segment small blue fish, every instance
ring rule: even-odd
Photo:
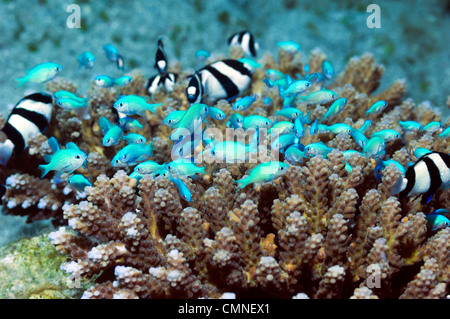
[[[247,96],[242,98],[238,100],[233,104],[232,109],[236,111],[244,111],[248,109],[256,99],[256,95],[254,94],[250,95],[252,96]]]
[[[312,103],[322,104],[330,102],[338,98],[338,94],[330,90],[320,90],[311,93],[306,96],[301,97],[301,101],[305,102]]]
[[[418,159],[427,154],[431,153],[433,152],[425,148],[419,147],[417,148],[413,151],[414,156]]]
[[[63,98],[56,100],[55,104],[62,108],[69,109],[75,109],[87,107],[87,106],[86,102],[79,102],[79,101],[68,98]]]
[[[302,80],[298,80],[293,82],[284,90],[283,89],[279,92],[282,97],[287,96],[296,96],[296,95],[304,93],[312,87],[312,83],[309,81]]]
[[[119,167],[132,166],[137,164],[138,162],[146,160],[148,157],[153,155],[153,150],[152,143],[146,144],[130,144],[121,149],[113,158],[111,162],[111,166],[115,167]]]
[[[58,91],[53,94],[53,98],[56,100],[66,98],[74,100],[80,103],[87,103],[88,98],[83,98],[79,97],[75,94],[71,92],[63,90],[59,90],[61,91]]]
[[[297,52],[300,51],[301,51],[301,46],[297,43],[293,41],[279,41],[281,42],[277,42],[277,46],[281,49],[287,52],[292,54]]]
[[[381,100],[376,102],[366,111],[366,116],[368,116],[370,114],[377,114],[382,112],[388,105],[389,104],[385,101]]]
[[[172,127],[175,125],[182,119],[185,113],[185,111],[181,110],[176,110],[171,112],[164,118],[163,122],[164,124],[170,126],[168,127]]]
[[[106,44],[108,45],[103,46],[104,51],[107,58],[109,60],[113,62],[116,62],[118,59],[118,52],[116,48],[111,44]]]
[[[423,129],[421,124],[415,121],[399,121],[399,123],[405,130],[416,131],[420,131]]]
[[[269,89],[275,86],[273,82],[273,81],[268,78],[266,78],[262,80],[264,84],[265,83],[267,87],[268,89],[269,87]]]
[[[136,171],[133,171],[129,176],[130,178],[138,180],[137,181],[137,182],[141,182],[140,181],[144,175]]]
[[[312,123],[312,119],[310,117],[310,112],[308,112],[305,116],[301,117],[303,116],[300,116],[300,120],[303,125],[309,124]]]
[[[259,115],[250,115],[244,117],[243,128],[245,130],[252,128],[253,128],[257,130],[261,128],[269,128],[272,126],[272,122],[267,118]]]
[[[235,114],[231,115],[229,120],[226,125],[235,129],[242,128],[242,127],[244,123],[244,117],[238,113],[233,113]]]
[[[264,163],[258,165],[251,170],[249,176],[245,178],[235,181],[241,190],[249,184],[258,183],[264,183],[273,181],[284,175],[289,169],[289,165],[285,163],[276,161],[272,161]]]
[[[387,142],[396,140],[401,138],[401,134],[398,132],[392,129],[387,129],[376,132],[375,131],[372,135],[372,137],[377,136],[382,138]]]
[[[329,153],[334,149],[327,146],[322,142],[318,142],[316,143],[311,143],[305,146],[304,151],[305,155],[310,157],[314,156],[321,155],[325,158],[327,157],[328,153]]]
[[[296,137],[300,139],[304,136],[305,131],[303,125],[302,118],[299,116],[297,116],[294,121],[294,132]]]
[[[129,84],[133,81],[133,78],[129,76],[122,76],[113,80],[113,84],[117,86],[123,87]]]
[[[80,174],[74,174],[76,175],[72,175],[67,181],[68,186],[73,189],[79,192],[84,192],[84,189],[89,186],[92,186],[92,183],[84,176]]]
[[[247,160],[250,152],[250,146],[246,145],[246,144],[234,141],[224,141],[214,145],[209,151],[209,155],[213,157],[221,163],[230,163],[238,161],[243,162]]]
[[[179,192],[180,197],[186,201],[189,202],[192,200],[192,196],[190,191],[189,189],[183,181],[179,178],[175,177],[171,174],[168,174],[167,178],[175,184]]]
[[[337,123],[330,126],[326,126],[327,130],[335,134],[348,133],[352,133],[350,132],[354,129],[352,127],[344,123]]]
[[[79,55],[78,58],[79,66],[78,68],[84,67],[88,69],[91,69],[94,65],[95,59],[94,55],[90,52],[89,51],[85,51]]]
[[[348,174],[350,174],[353,170],[353,169],[350,164],[347,163],[346,162],[344,167]]]
[[[257,62],[253,59],[247,58],[241,58],[237,61],[243,62],[241,63],[247,64],[250,68],[254,69],[261,68],[262,66],[262,64]]]
[[[310,135],[312,136],[318,133],[318,119],[316,118],[310,128]]]
[[[393,164],[396,166],[403,175],[406,173],[406,169],[398,162],[394,160],[388,160],[386,161],[380,160],[379,165],[378,163],[374,170],[375,177],[376,177],[378,181],[381,181],[382,173],[383,170],[390,165]]]
[[[99,75],[94,78],[94,83],[98,86],[104,88],[109,88],[113,86],[114,84],[114,79],[106,75]]]
[[[363,149],[363,153],[365,157],[369,157],[373,156],[374,158],[378,158],[385,154],[385,152],[386,142],[380,137],[374,136],[376,137],[371,137],[367,142]]]
[[[167,164],[167,169],[172,175],[177,176],[191,176],[198,173],[199,174],[205,174],[205,167],[199,167],[189,161],[180,160],[176,160]]]
[[[143,125],[139,123],[139,121],[133,118],[125,116],[119,119],[118,122],[119,127],[124,131],[136,129],[143,129]]]
[[[442,124],[440,122],[434,121],[432,122],[430,122],[430,123],[423,127],[423,131],[429,132],[432,133],[439,131],[443,128]]]
[[[51,80],[57,76],[63,69],[61,65],[54,63],[43,63],[36,66],[29,71],[26,76],[15,79],[19,83],[18,88],[24,84],[29,82],[36,83],[43,83]]]
[[[367,132],[370,127],[372,123],[372,121],[370,120],[366,120],[358,130],[362,133],[363,133],[363,134]]]
[[[139,173],[140,174],[144,175],[145,174],[151,174],[165,167],[165,164],[158,164],[158,163],[151,160],[149,160],[138,164],[134,169],[134,171]]]
[[[314,72],[316,73],[312,73],[305,76],[305,80],[306,80],[312,83],[313,84],[318,83],[324,81],[325,77],[322,73],[320,73]]]
[[[213,106],[209,106],[208,109],[208,115],[212,118],[216,120],[224,120],[226,119],[226,115],[222,110],[218,108]]]
[[[127,96],[122,96],[114,103],[113,107],[117,109],[117,111],[127,115],[132,115],[137,114],[143,116],[147,110],[155,114],[157,108],[164,103],[149,104],[145,98],[141,96],[135,95],[125,95]]]
[[[52,137],[48,140],[51,147],[55,154],[50,155],[46,155],[44,159],[48,164],[39,165],[39,167],[42,171],[41,179],[49,172],[53,170],[59,173],[66,173],[70,174],[77,169],[83,165],[87,157],[87,155],[82,151],[73,143],[69,143],[66,145],[66,149],[59,149],[58,143],[54,137]]]
[[[302,112],[296,108],[292,107],[288,107],[290,108],[284,108],[278,111],[276,111],[276,115],[278,116],[282,116],[292,120],[296,118],[300,115],[302,114]]]
[[[294,132],[295,124],[289,121],[279,121],[281,122],[276,122],[269,131],[268,134],[272,134],[279,135],[292,133]]]
[[[296,143],[287,148],[284,154],[285,159],[292,164],[296,164],[301,162],[303,158],[305,158],[307,157],[304,152],[299,149]]]
[[[208,51],[200,49],[196,51],[195,55],[197,59],[197,60],[201,61],[205,61],[209,56],[210,58],[210,53]]]
[[[441,133],[440,133],[438,137],[441,138],[446,138],[450,136],[450,127],[448,127]]]
[[[356,144],[363,149],[367,143],[368,141],[367,137],[362,133],[359,130],[353,129],[350,132],[350,134],[353,138]]]
[[[105,135],[102,141],[102,145],[108,147],[118,144],[123,138],[123,132],[119,125],[113,125],[106,117],[102,116],[99,120],[99,125],[102,131]]]
[[[446,217],[444,215],[438,214],[429,214],[425,217],[430,226],[432,231],[435,231],[442,228],[448,227],[450,224],[450,220]]]
[[[322,64],[322,70],[323,74],[327,79],[331,79],[332,78],[334,74],[334,70],[330,62],[326,60],[324,60]]]
[[[322,121],[329,117],[336,115],[343,110],[343,108],[347,105],[348,101],[346,98],[340,98],[333,102],[333,103],[326,112],[321,120]]]
[[[289,147],[290,145],[294,144],[297,139],[293,134],[285,134],[277,137],[271,144],[271,148],[277,150],[278,150],[282,153],[283,153],[285,149]]]
[[[273,104],[273,100],[269,97],[265,97],[263,100],[264,105],[268,107],[272,106]]]
[[[172,126],[175,129],[169,138],[173,141],[177,141],[181,138],[187,135],[191,135],[201,127],[202,121],[204,121],[208,113],[209,108],[206,104],[198,103],[193,103],[185,112],[185,113],[179,122]]]
[[[147,139],[143,136],[139,134],[135,133],[129,133],[128,135],[124,136],[123,135],[123,139],[127,141],[130,144],[134,143],[137,144],[145,144],[147,141]]]
[[[281,71],[274,69],[267,69],[265,72],[265,73],[269,78],[270,80],[275,81],[280,79],[284,79],[285,77],[285,76]]]

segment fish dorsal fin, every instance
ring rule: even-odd
[[[74,143],[72,142],[70,142],[66,144],[66,149],[76,150],[78,151],[80,150],[78,146]]]
[[[48,143],[53,153],[56,153],[60,148],[59,144],[55,137],[51,137],[48,139]]]

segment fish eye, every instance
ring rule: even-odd
[[[119,160],[115,160],[115,163],[118,164],[121,162]]]
[[[172,165],[171,165],[167,166],[168,171],[169,170],[172,170],[173,166],[172,168]]]
[[[174,121],[170,119],[166,122],[171,123]]]
[[[211,152],[212,157],[213,156],[217,155],[216,154],[216,153],[213,149]]]
[[[80,155],[76,155],[75,158],[77,159],[81,159],[81,156]]]
[[[235,120],[239,123],[241,122],[241,119],[239,118]]]
[[[306,87],[310,87],[311,85],[311,83],[306,83]]]
[[[118,104],[120,105],[118,106],[123,107],[123,103],[122,102]]]

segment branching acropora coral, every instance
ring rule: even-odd
[[[115,122],[116,116],[110,107],[120,94],[144,94],[145,77],[135,70],[133,83],[119,91],[92,86],[88,93],[89,101],[86,116],[81,117],[75,112],[58,109],[46,136],[56,136],[61,145],[73,140],[88,154],[88,171],[84,172],[94,186],[86,188],[84,197],[67,190],[64,177],[57,185],[51,179],[39,179],[37,170],[14,164],[0,174],[5,178],[9,175],[8,189],[4,198],[7,212],[35,216],[62,216],[66,224],[51,234],[48,239],[69,258],[61,267],[74,279],[98,277],[95,284],[84,292],[83,298],[218,298],[231,291],[237,298],[256,297],[285,298],[343,298],[362,299],[391,298],[444,298],[449,294],[450,232],[449,228],[431,231],[424,216],[439,208],[449,208],[449,190],[439,190],[426,206],[411,198],[400,200],[390,192],[401,171],[394,165],[386,166],[379,181],[373,172],[377,161],[360,153],[344,153],[359,148],[349,133],[320,132],[314,135],[305,133],[303,144],[322,142],[334,150],[327,154],[304,158],[279,179],[260,185],[250,185],[240,190],[234,182],[247,176],[254,163],[202,163],[207,174],[183,180],[192,193],[192,200],[187,202],[181,198],[175,184],[163,176],[144,175],[139,181],[129,176],[130,168],[112,168],[108,163],[120,147],[102,148],[98,119],[103,116]],[[339,114],[325,120],[323,124],[344,123],[358,130],[367,118],[373,121],[366,134],[386,129],[397,130],[403,139],[386,142],[385,159],[393,159],[404,166],[416,160],[413,151],[420,147],[448,153],[450,146],[447,138],[439,138],[437,132],[405,131],[398,121],[413,120],[424,126],[432,121],[445,122],[441,114],[428,103],[415,104],[413,100],[403,98],[407,82],[399,79],[381,93],[375,93],[385,71],[369,53],[351,59],[343,71],[327,86],[349,102]],[[276,88],[268,88],[263,82],[266,69],[276,69],[292,76],[305,75],[304,64],[308,64],[311,72],[319,72],[326,55],[318,49],[313,51],[307,61],[303,61],[301,53],[289,53],[280,49],[278,59],[267,53],[260,61],[262,68],[256,69],[248,93],[257,93],[272,100],[269,107],[259,98],[241,115],[260,114],[273,121],[282,119],[274,113],[282,108],[283,101]],[[154,141],[154,158],[159,164],[170,162],[170,129],[162,124],[164,117],[173,110],[186,110],[188,105],[184,91],[189,74],[178,67],[180,76],[172,92],[158,90],[152,97],[154,103],[165,103],[156,113],[137,118],[145,126],[139,133]],[[36,136],[40,143],[33,143],[23,160],[41,161],[49,151],[44,136]],[[331,103],[299,103],[295,106],[305,114],[309,111],[313,118],[322,117]],[[54,80],[47,85],[50,92],[65,89],[75,92],[77,86],[68,80]],[[388,107],[381,113],[365,115],[368,107],[378,100],[388,101]],[[221,100],[214,104],[229,116],[234,113],[229,102]],[[210,120],[212,125],[225,132],[225,121]],[[270,145],[263,137],[260,143]]]

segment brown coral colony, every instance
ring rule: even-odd
[[[388,165],[378,180],[374,173],[377,161],[359,152],[344,153],[359,147],[349,132],[321,132],[303,136],[302,144],[322,142],[333,149],[326,154],[306,157],[296,163],[291,163],[287,172],[278,179],[257,185],[251,184],[241,189],[233,182],[249,175],[255,163],[200,163],[207,173],[181,179],[193,195],[190,201],[184,200],[173,181],[164,176],[146,174],[140,180],[130,177],[131,168],[111,168],[110,161],[120,146],[102,147],[102,135],[97,123],[103,115],[113,122],[117,118],[111,107],[117,99],[118,90],[93,86],[89,91],[88,117],[82,117],[75,111],[54,107],[54,114],[46,134],[33,137],[25,154],[1,172],[2,180],[8,179],[4,200],[6,213],[27,215],[30,221],[51,217],[59,227],[48,238],[69,259],[60,267],[74,279],[96,278],[96,284],[84,292],[83,298],[219,298],[226,293],[234,293],[237,298],[341,298],[364,299],[389,298],[446,298],[450,288],[450,228],[431,230],[426,217],[437,209],[450,207],[450,191],[440,188],[427,205],[412,197],[401,199],[390,192],[401,173],[395,165]],[[373,121],[366,134],[391,128],[403,135],[401,139],[386,142],[385,159],[394,159],[404,166],[417,160],[413,152],[420,147],[449,154],[450,150],[448,139],[438,137],[439,132],[405,131],[398,121],[416,121],[424,126],[433,121],[443,122],[441,113],[425,102],[417,105],[412,99],[404,98],[407,83],[399,79],[383,92],[375,93],[382,79],[384,67],[376,63],[370,53],[349,60],[343,72],[325,86],[349,101],[344,109],[323,124],[344,123],[358,130],[367,118]],[[180,73],[172,91],[159,90],[151,96],[153,103],[164,103],[155,114],[146,112],[140,134],[153,141],[153,160],[160,164],[171,162],[171,129],[161,123],[171,111],[188,109],[185,91],[190,75],[179,66],[169,65],[169,71]],[[86,153],[88,170],[79,169],[93,182],[82,195],[67,188],[67,177],[63,175],[58,183],[49,177],[41,179],[35,167],[24,167],[19,163],[41,163],[49,150],[44,140],[54,135],[61,144],[74,142]],[[275,113],[283,107],[283,100],[276,88],[264,85],[265,70],[278,70],[293,77],[297,74],[305,75],[303,58],[300,52],[293,53],[280,49],[277,62],[269,52],[259,60],[261,67],[254,70],[251,83],[245,95],[257,92],[260,96],[242,115],[258,114],[273,120],[284,120]],[[146,78],[137,70],[128,73],[134,80],[122,89],[121,94],[145,95]],[[299,103],[295,106],[305,114],[309,111],[312,119],[322,117],[332,102],[320,103]],[[47,84],[47,91],[67,90],[76,93],[77,86],[69,80],[58,78]],[[319,71],[326,55],[316,48],[307,61],[311,73]],[[383,112],[366,115],[367,108],[380,99],[389,104]],[[231,103],[222,99],[213,105],[221,109],[228,117],[234,113]],[[210,120],[211,125],[225,131],[225,121]],[[243,52],[232,49],[233,58],[243,58]],[[265,105],[263,97],[269,97],[273,104]],[[280,161],[288,163],[284,154],[280,152]]]

